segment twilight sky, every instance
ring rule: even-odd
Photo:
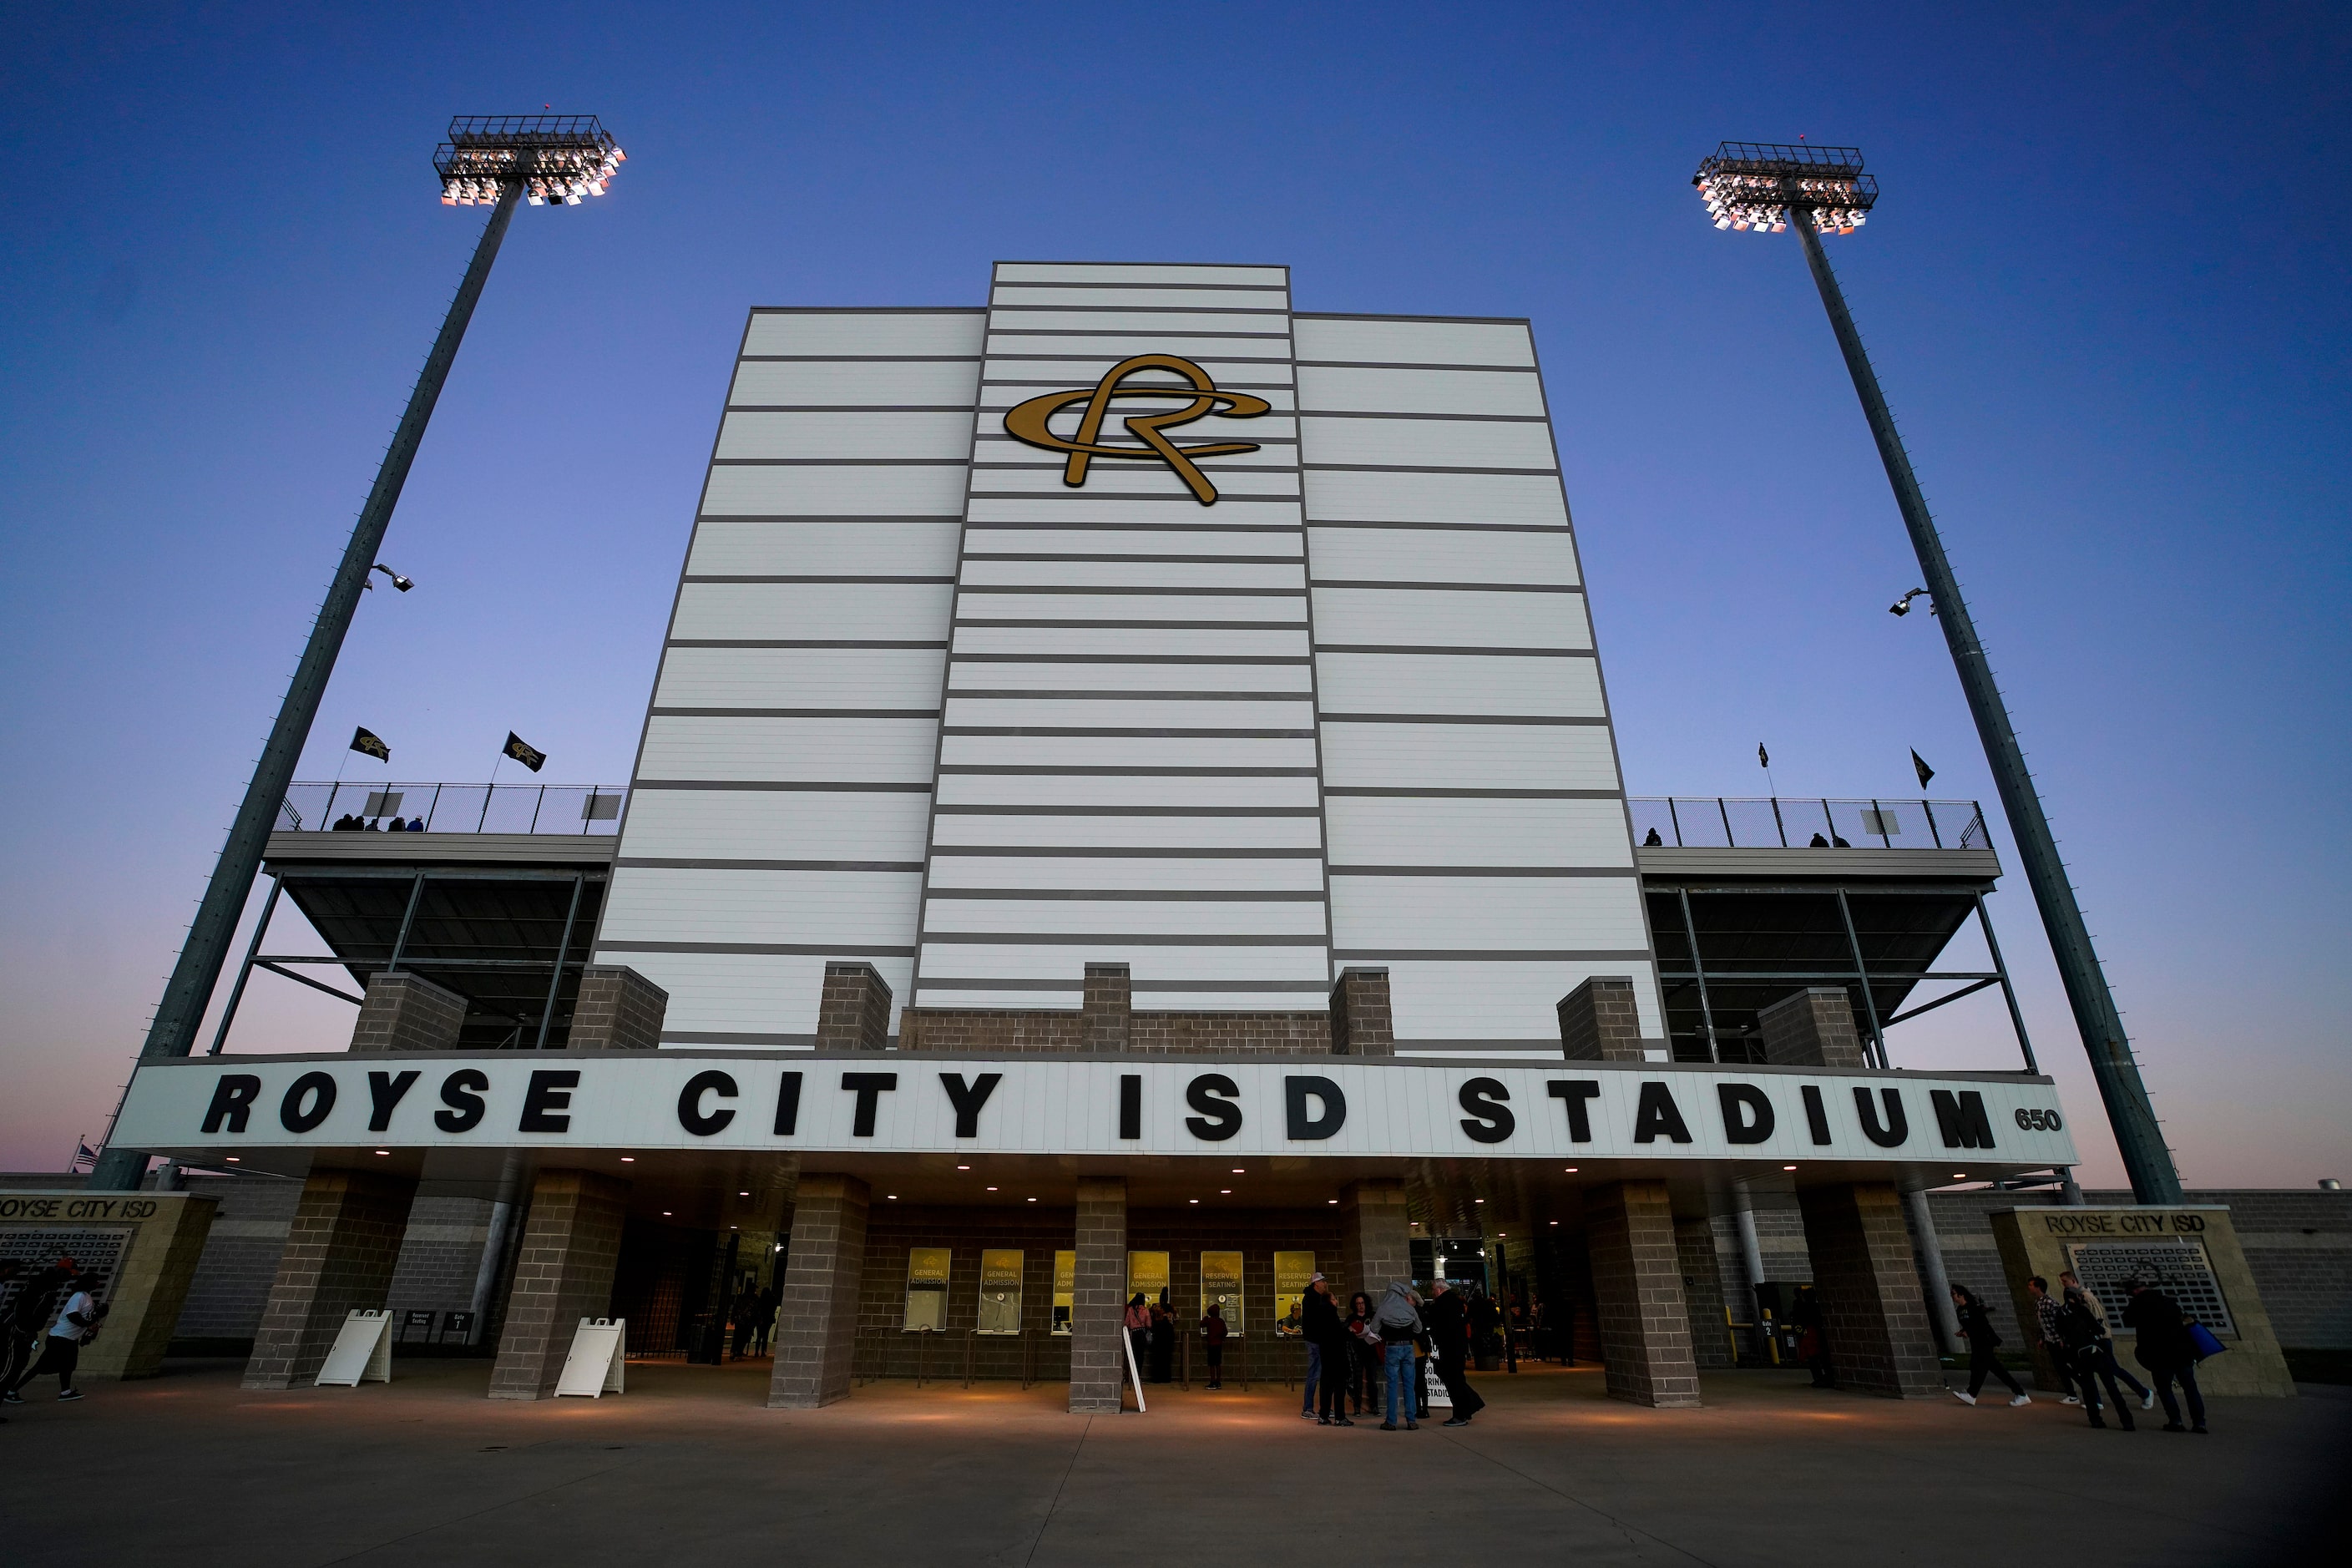
[[[1870,226],[1830,246],[2007,693],[2189,1185],[2294,1185],[2352,1173],[2347,821],[2347,226],[2352,17],[2316,5],[821,5],[774,4],[498,9],[86,4],[15,11],[0,68],[9,242],[0,248],[0,1169],[55,1170],[105,1123],[373,469],[483,219],[439,205],[427,160],[451,112],[598,112],[631,155],[609,198],[518,216],[383,552],[419,588],[366,595],[299,777],[332,777],[354,723],[391,742],[399,780],[480,780],[509,727],[549,752],[547,782],[625,782],[742,315],[751,304],[979,304],[998,258],[1287,262],[1299,310],[1533,318],[1632,791],[1760,795],[1759,740],[1784,795],[1915,795],[1907,748],[1936,764],[1937,796],[1991,798],[1991,784],[1934,622],[1885,613],[1918,574],[1795,240],[1713,232],[1687,179],[1720,138],[1860,144],[1885,193]],[[2120,1175],[2029,896],[2013,864],[1994,910],[2043,1061],[2058,1073],[2092,1184]],[[1896,1066],[2013,1066],[2006,1022],[1989,993],[1891,1034]],[[239,1021],[243,1049],[339,1049],[350,1009],[263,976]]]

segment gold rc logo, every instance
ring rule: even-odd
[[[1269,413],[1272,405],[1259,397],[1218,390],[1208,374],[1193,362],[1167,353],[1133,356],[1113,366],[1094,388],[1052,393],[1023,402],[1004,414],[1006,433],[1032,447],[1068,453],[1064,483],[1073,487],[1084,485],[1091,458],[1160,459],[1169,464],[1203,506],[1215,503],[1219,493],[1192,461],[1195,458],[1257,451],[1259,444],[1237,442],[1175,444],[1162,432],[1215,413],[1247,419]],[[1104,445],[1099,439],[1112,399],[1150,397],[1165,400],[1188,396],[1187,386],[1150,382],[1124,384],[1137,372],[1153,369],[1171,371],[1187,379],[1190,395],[1184,406],[1169,411],[1128,415],[1122,422],[1143,447]],[[1081,401],[1087,405],[1073,439],[1055,436],[1048,427],[1052,416]]]

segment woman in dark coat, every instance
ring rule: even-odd
[[[1176,1342],[1176,1332],[1173,1317],[1163,1305],[1156,1303],[1150,1308],[1149,1344],[1150,1348],[1149,1377],[1155,1384],[1172,1382],[1172,1366]]]
[[[2196,1380],[2197,1350],[2179,1305],[2168,1294],[2135,1279],[2122,1286],[2130,1298],[2122,1315],[2124,1323],[2137,1331],[2135,1357],[2149,1373],[2167,1415],[2166,1431],[2182,1432],[2181,1413],[2172,1386],[2177,1380],[2186,1399],[2193,1433],[2207,1434],[2205,1405]]]
[[[1972,1406],[1988,1376],[1997,1376],[2011,1392],[2011,1406],[2027,1405],[2032,1402],[2011,1373],[2000,1363],[1995,1353],[2001,1342],[1979,1299],[1964,1286],[1953,1284],[1950,1292],[1959,1321],[1961,1334],[1969,1341],[1969,1381],[1967,1392],[1952,1391],[1956,1398]]]
[[[1361,1415],[1368,1404],[1377,1407],[1381,1396],[1382,1349],[1370,1296],[1360,1290],[1353,1294],[1343,1327],[1349,1341],[1347,1391],[1350,1415]]]

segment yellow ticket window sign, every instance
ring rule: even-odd
[[[1012,1249],[985,1249],[981,1253],[979,1300],[976,1332],[984,1335],[1014,1335],[1021,1331],[1024,1253]]]
[[[1074,1250],[1058,1250],[1054,1253],[1054,1281],[1053,1285],[1051,1333],[1065,1336],[1072,1334],[1074,1310],[1076,1255]]]
[[[1309,1281],[1317,1268],[1317,1255],[1311,1251],[1277,1251],[1274,1254],[1276,1333],[1286,1336],[1297,1336],[1301,1331],[1301,1304]]]
[[[1128,1300],[1131,1301],[1136,1295],[1142,1294],[1147,1306],[1160,1301],[1170,1282],[1170,1254],[1164,1251],[1153,1252],[1130,1251],[1128,1255]]]
[[[1238,1251],[1204,1251],[1200,1255],[1201,1317],[1206,1320],[1213,1306],[1216,1308],[1230,1334],[1238,1335],[1244,1331],[1244,1254]]]
[[[947,1247],[915,1247],[909,1249],[902,1331],[907,1332],[944,1331],[952,1250]]]

